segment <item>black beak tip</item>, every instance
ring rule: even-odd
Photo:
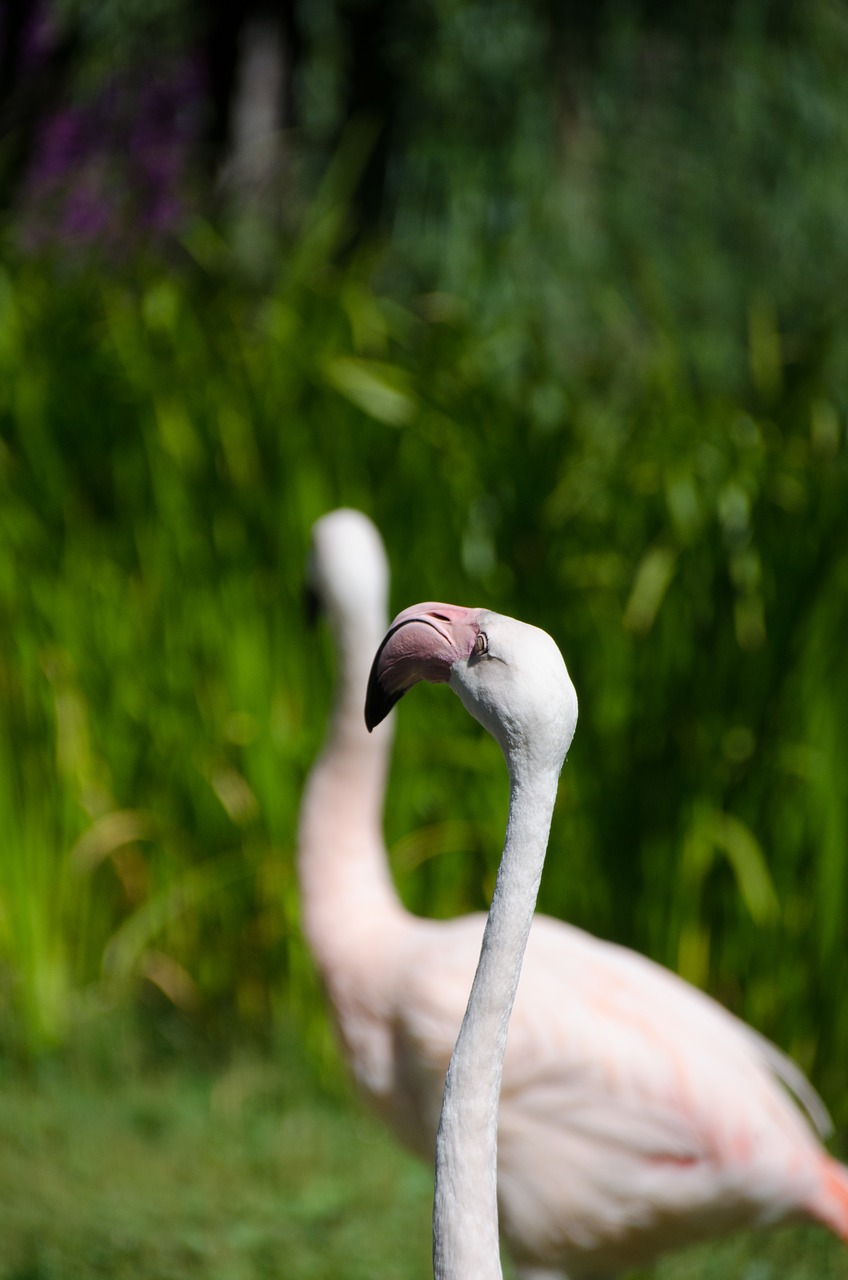
[[[383,688],[377,678],[372,676],[368,685],[365,706],[365,722],[369,733],[384,720],[403,695],[403,691],[391,693]]]

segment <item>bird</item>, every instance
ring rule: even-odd
[[[435,1280],[500,1280],[498,1197],[507,1238],[534,1276],[605,1277],[650,1260],[666,1249],[738,1228],[812,1218],[848,1242],[848,1169],[831,1157],[780,1081],[790,1084],[821,1123],[824,1108],[793,1063],[708,997],[641,956],[554,921],[533,920],[560,772],[577,723],[577,698],[558,646],[545,631],[489,610],[429,602],[406,609],[395,618],[374,658],[366,699],[366,722],[375,728],[415,682],[447,683],[503,750],[509,777],[509,807],[504,847],[473,984],[447,1075],[437,1139],[433,1226]]]
[[[708,1065],[714,1045],[724,1046],[725,1076],[738,1058],[744,1075],[773,1090],[776,1110],[806,1135],[806,1127],[771,1080],[775,1075],[794,1090],[822,1129],[827,1115],[795,1064],[708,998],[650,961],[546,916],[534,916],[507,1037],[499,1108],[497,1190],[500,1233],[522,1280],[602,1277],[652,1259],[663,1249],[757,1217],[733,1211],[732,1196],[685,1224],[661,1206],[653,1187],[682,1171],[707,1183],[734,1129],[720,1124],[722,1093]],[[383,817],[394,714],[367,728],[362,709],[375,656],[387,632],[389,576],[385,550],[375,525],[361,512],[343,508],[324,516],[313,526],[308,577],[328,619],[338,668],[327,738],[304,784],[296,840],[302,928],[323,982],[351,1074],[365,1100],[408,1147],[433,1162],[445,1080],[479,958],[486,917],[482,912],[439,921],[413,915],[402,905],[391,876],[383,833]],[[843,1234],[842,1169],[821,1153],[831,1205],[817,1215]],[[760,1219],[781,1217],[766,1194]],[[691,1109],[679,1118],[674,1107],[688,1101]],[[704,1098],[692,1097],[704,1076]]]
[[[447,1072],[436,1145],[433,1229],[435,1280],[501,1280],[497,1200],[497,1128],[503,1064],[509,1023],[536,904],[560,772],[577,723],[577,697],[558,648],[545,631],[515,621],[447,605],[416,606],[398,616],[374,659],[366,701],[366,725],[375,727],[412,680],[449,681],[470,713],[496,738],[508,763],[510,799],[505,842],[469,999]]]

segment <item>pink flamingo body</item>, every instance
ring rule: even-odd
[[[788,1084],[821,1127],[827,1118],[799,1070],[775,1048],[704,995],[651,961],[560,922],[537,915],[530,931],[504,1053],[497,1123],[497,1208],[482,1203],[483,1235],[494,1218],[523,1276],[601,1277],[650,1260],[662,1251],[740,1227],[811,1217],[848,1238],[848,1172],[829,1156],[780,1082]],[[391,880],[382,834],[382,811],[391,734],[385,723],[369,736],[362,721],[362,703],[371,661],[385,631],[386,568],[377,530],[356,512],[336,512],[316,525],[312,570],[328,609],[340,658],[339,684],[328,741],[304,791],[299,832],[303,925],[332,1003],[347,1059],[363,1095],[410,1146],[432,1160],[445,1079],[480,955],[485,915],[435,922],[413,916],[401,905]],[[453,666],[469,656],[428,654],[405,679],[453,680]],[[463,626],[477,627],[483,612],[471,610]]]

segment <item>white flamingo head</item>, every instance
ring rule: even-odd
[[[354,509],[340,508],[325,515],[314,524],[307,568],[308,590],[314,602],[325,610],[331,622],[341,627],[364,616],[381,618],[384,626],[388,594],[389,572],[385,549],[376,527],[368,517]]]
[[[559,649],[548,633],[512,618],[483,609],[428,602],[408,608],[395,617],[373,662],[368,687],[365,714],[369,730],[379,723],[405,692],[418,682],[449,683],[468,710],[499,743],[509,761],[518,748],[561,763],[573,736],[577,719],[577,697]]]

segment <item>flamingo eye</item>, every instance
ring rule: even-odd
[[[478,655],[486,653],[488,650],[488,640],[486,634],[482,632],[479,632],[475,640],[474,651]]]

